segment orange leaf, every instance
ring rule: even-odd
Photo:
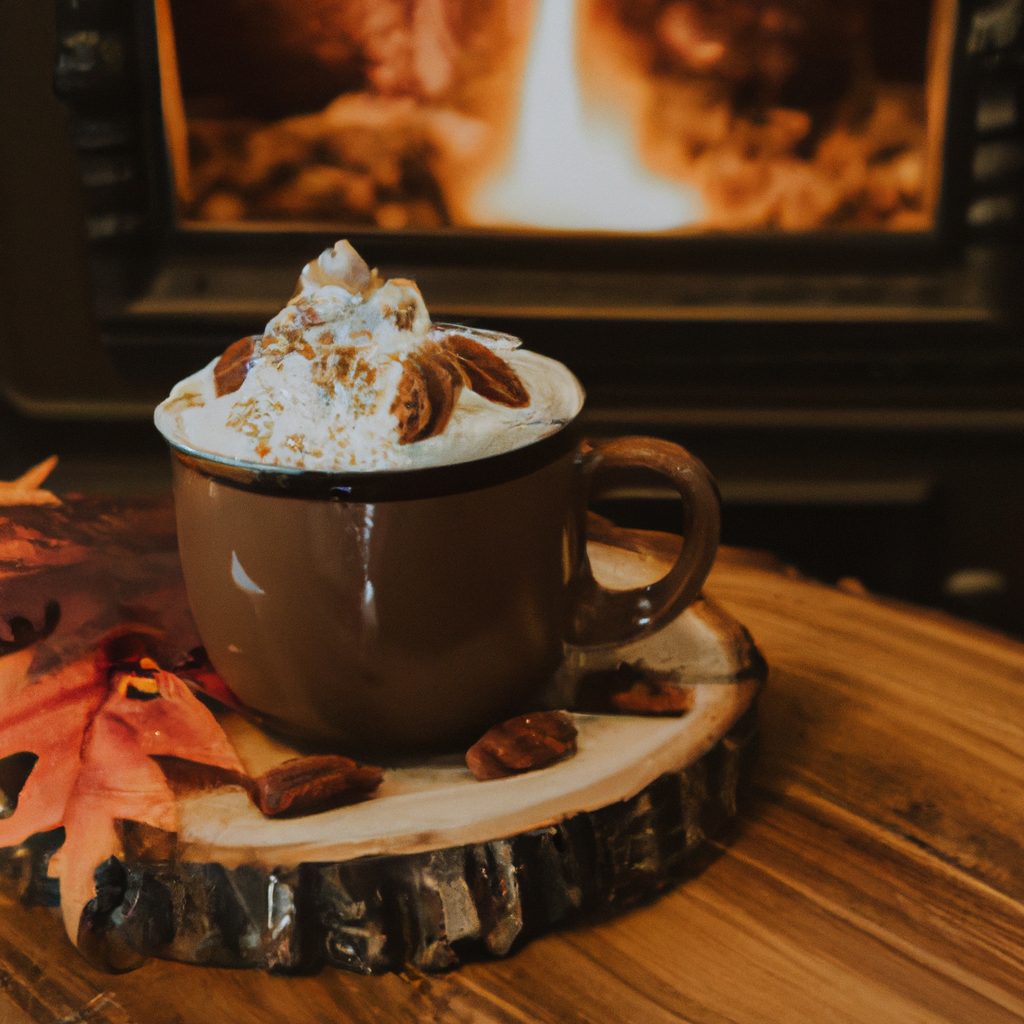
[[[30,668],[36,653],[36,645],[51,635],[60,620],[61,610],[58,602],[50,601],[46,606],[43,626],[37,630],[31,621],[21,616],[15,616],[7,621],[12,638],[9,642],[0,637],[0,704],[6,705],[11,698],[28,684]]]
[[[155,632],[129,628],[110,635],[99,649],[22,690],[0,709],[0,757],[28,750],[39,757],[22,789],[13,815],[0,822],[0,845],[15,845],[35,833],[64,826],[65,843],[50,861],[50,875],[60,879],[62,912],[69,936],[76,942],[82,908],[95,896],[94,871],[107,857],[121,853],[115,821],[136,820],[173,833],[177,825],[174,796],[154,756],[172,756],[244,775],[244,769],[212,714],[176,675],[142,666]],[[155,681],[155,686],[118,685],[126,676]]]

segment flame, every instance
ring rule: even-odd
[[[681,227],[701,220],[703,210],[698,193],[679,183],[657,177],[636,161],[629,124],[612,109],[586,109],[575,72],[575,0],[541,0],[534,28],[513,151],[506,169],[482,187],[470,205],[470,222],[547,228],[623,231],[662,231]]]

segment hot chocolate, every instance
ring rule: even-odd
[[[236,342],[218,359],[178,384],[156,411],[156,424],[169,441],[245,463],[336,472],[395,470],[455,464],[512,451],[553,433],[579,413],[584,393],[573,375],[560,363],[519,347],[519,340],[505,334],[432,323],[415,282],[398,278],[384,282],[344,240],[304,267],[295,294],[259,335]]]

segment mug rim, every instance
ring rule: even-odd
[[[441,465],[381,470],[347,471],[310,470],[289,466],[272,466],[235,459],[198,449],[161,434],[171,450],[172,457],[187,467],[230,487],[264,495],[327,501],[365,503],[433,498],[478,490],[517,479],[543,468],[578,448],[583,436],[581,420],[584,402],[576,414],[552,433],[518,448],[481,458]]]

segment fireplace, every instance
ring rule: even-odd
[[[435,316],[505,329],[573,366],[587,387],[591,431],[656,433],[680,440],[704,457],[723,484],[729,540],[766,546],[831,579],[841,568],[890,593],[939,601],[943,582],[960,569],[994,567],[1006,579],[1004,618],[1024,624],[1024,558],[1013,550],[1015,508],[1024,509],[1024,488],[1007,504],[998,497],[1019,474],[1024,378],[1019,339],[1022,145],[1021,0],[347,0],[57,0],[55,81],[81,178],[80,269],[91,275],[78,329],[52,332],[49,360],[0,370],[9,401],[33,416],[144,419],[171,383],[266,322],[291,292],[298,266],[343,235],[386,274],[416,277]],[[615,514],[638,510],[654,525],[663,506],[648,480],[622,484]],[[22,273],[10,309],[53,298],[43,286],[53,245]],[[24,244],[32,248],[39,217],[25,219]],[[100,357],[111,367],[101,381],[90,373]]]
[[[66,0],[57,0],[60,23],[55,85],[70,108],[70,129],[81,158],[100,329],[109,348],[130,361],[166,365],[203,338],[208,349],[258,328],[289,294],[296,265],[343,234],[384,271],[416,276],[432,309],[446,317],[578,324],[582,321],[694,325],[779,322],[989,322],[987,287],[964,252],[971,231],[1009,230],[1019,222],[1013,160],[1000,134],[979,145],[978,107],[992,78],[1011,91],[989,53],[1013,52],[1016,37],[991,10],[951,0],[642,0]],[[603,359],[599,342],[572,360]],[[1019,0],[1001,0],[1007,25]]]
[[[382,0],[60,0],[55,81],[80,158],[98,326],[105,348],[125,371],[165,380],[265,322],[291,293],[296,266],[343,234],[385,272],[415,277],[436,316],[512,327],[577,368],[598,405],[660,406],[901,403],[863,376],[892,339],[961,351],[1002,320],[987,241],[1020,227],[1019,164],[1019,0],[979,5],[947,0]]]
[[[977,148],[977,105],[1005,29],[991,11],[952,0],[642,0],[92,0],[58,0],[61,23],[55,83],[71,110],[71,134],[81,154],[99,302],[107,338],[167,335],[174,322],[251,328],[287,294],[295,266],[323,243],[345,234],[374,261],[419,278],[429,303],[444,315],[675,320],[814,318],[823,310],[882,320],[938,304],[961,319],[978,305],[962,261],[965,228],[1019,219],[1003,180],[1016,158],[995,146]]]

